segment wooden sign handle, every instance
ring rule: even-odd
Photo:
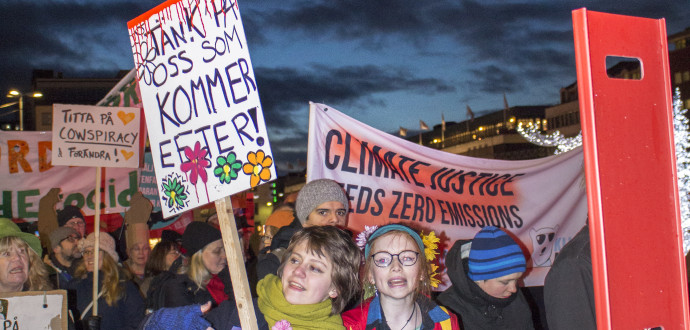
[[[229,195],[223,198],[215,201],[216,208],[224,246],[233,287],[234,294],[242,329],[258,329],[258,325],[255,313],[246,271],[245,265],[234,215],[232,211],[232,202]]]

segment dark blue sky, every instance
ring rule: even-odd
[[[690,5],[687,0],[567,1],[542,0],[422,1],[387,0],[367,1],[302,1],[240,0],[239,4],[271,141],[279,168],[303,158],[306,148],[308,101],[325,103],[371,126],[394,133],[400,126],[417,131],[420,119],[431,125],[440,123],[442,113],[447,121],[460,121],[466,118],[465,106],[469,105],[477,115],[502,108],[504,92],[510,106],[559,103],[559,89],[576,81],[571,11],[581,7],[609,13],[666,19],[668,33],[676,33],[690,26]],[[0,3],[0,24],[2,31],[0,58],[0,96],[11,87],[29,90],[31,69],[51,69],[63,72],[65,77],[113,77],[118,70],[133,68],[133,62],[126,22],[163,2],[142,0],[87,0],[23,1],[5,0]]]

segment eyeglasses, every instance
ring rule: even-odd
[[[384,251],[378,252],[372,255],[372,258],[375,265],[379,267],[387,267],[393,262],[393,257],[397,257],[399,262],[404,266],[410,266],[415,265],[418,259],[419,252],[409,250],[405,250],[397,254],[393,254]]]
[[[80,239],[76,236],[72,235],[64,239],[64,240],[68,240],[68,241],[73,243],[78,241]]]

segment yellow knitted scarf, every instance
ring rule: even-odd
[[[287,302],[283,294],[281,280],[275,275],[269,274],[257,283],[258,305],[268,324],[272,328],[278,321],[287,320],[295,330],[300,329],[345,329],[340,315],[330,315],[332,306],[331,300],[328,299],[320,303],[307,305],[294,305]]]

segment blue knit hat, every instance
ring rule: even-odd
[[[492,226],[486,226],[477,233],[472,241],[469,257],[469,261],[468,265],[469,269],[468,276],[474,281],[492,279],[504,276],[518,272],[524,272],[526,268],[526,261],[521,249],[513,239],[499,228]]]

